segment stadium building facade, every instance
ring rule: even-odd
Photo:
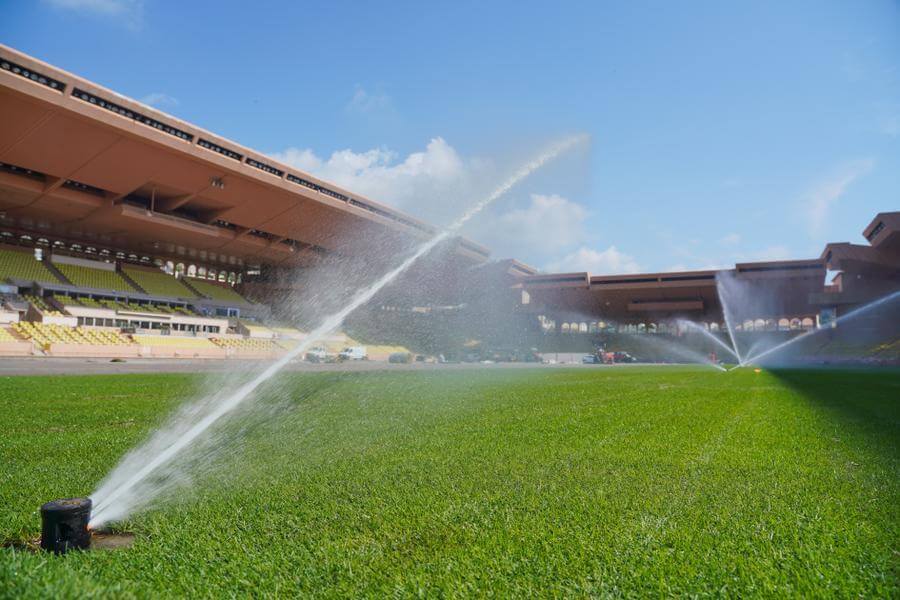
[[[384,271],[413,246],[436,233],[429,224],[9,48],[0,45],[0,328],[0,353],[99,354],[107,355],[270,356],[304,335],[294,326],[275,326],[283,300],[316,296],[315,281],[302,276],[318,267],[361,261],[369,272]],[[820,257],[811,260],[743,263],[727,270],[606,276],[583,273],[542,274],[515,260],[489,262],[487,248],[459,237],[406,275],[406,281],[379,296],[365,312],[370,321],[426,321],[424,328],[453,314],[470,325],[472,336],[490,330],[490,323],[521,332],[586,333],[606,329],[662,332],[678,318],[687,318],[718,330],[725,324],[716,279],[728,275],[767,300],[740,328],[769,330],[813,328],[900,285],[900,213],[878,214],[864,230],[869,245],[829,244]],[[826,271],[840,272],[826,286]],[[440,350],[434,338],[428,350]]]

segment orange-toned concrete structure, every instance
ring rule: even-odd
[[[384,258],[413,241],[431,236],[433,228],[415,218],[304,173],[264,155],[4,46],[0,48],[0,222],[7,230],[105,249],[146,257],[219,265],[232,271],[262,264],[305,266],[327,255],[351,256],[369,253],[374,246]],[[472,242],[459,239],[457,253],[473,263],[484,261],[488,251]]]
[[[769,324],[783,320],[813,323],[822,316],[822,311],[834,311],[834,317],[900,288],[900,212],[877,214],[862,233],[871,244],[867,246],[847,243],[830,243],[817,259],[777,261],[735,264],[734,269],[685,272],[602,276],[593,276],[588,273],[534,274],[520,278],[524,310],[551,319],[557,326],[609,320],[619,323],[651,325],[679,318],[723,325],[724,318],[716,278],[724,276],[738,280],[749,293],[765,300],[753,317]],[[832,282],[826,282],[827,271],[837,272]]]
[[[34,331],[34,349],[59,355],[148,356],[272,356],[284,348],[234,340],[252,337],[238,318],[248,316],[259,321],[271,316],[268,305],[317,291],[315,266],[358,260],[375,273],[383,272],[414,244],[435,234],[435,228],[410,216],[14,50],[0,44],[0,295],[0,326],[20,319],[47,327]],[[752,318],[768,328],[783,321],[813,324],[827,312],[836,315],[900,287],[900,213],[878,214],[863,232],[869,244],[834,243],[815,259],[735,264],[734,269],[607,276],[584,273],[542,274],[515,259],[488,263],[489,250],[461,237],[420,263],[393,288],[381,294],[369,319],[401,314],[442,315],[468,310],[493,323],[530,319],[557,331],[607,322],[647,328],[684,318],[720,326],[724,321],[716,277],[734,277],[767,301]],[[88,334],[53,333],[53,327],[115,328],[132,337],[127,345],[99,349]],[[20,354],[33,346],[11,332],[0,338],[0,354]],[[163,333],[220,341],[171,343],[151,337]],[[826,270],[840,273],[826,285]]]

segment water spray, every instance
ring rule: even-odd
[[[678,323],[688,328],[698,332],[710,339],[734,357],[740,361],[739,357],[736,350],[728,345],[716,336],[706,329],[697,324],[692,321],[684,319],[679,319]]]
[[[743,365],[744,361],[741,356],[739,347],[736,341],[735,333],[735,329],[729,304],[726,300],[727,292],[723,291],[724,287],[720,273],[716,273],[716,288],[726,325],[726,327],[734,352],[733,352],[738,361],[738,365]]]
[[[254,378],[225,399],[197,412],[202,416],[186,432],[172,426],[162,430],[129,456],[140,456],[140,467],[133,470],[134,464],[125,459],[106,478],[92,496],[96,501],[95,511],[89,523],[93,527],[126,516],[142,502],[150,501],[149,493],[134,494],[135,489],[159,469],[169,463],[221,419],[239,407],[258,387],[281,371],[288,363],[337,330],[351,313],[369,301],[380,291],[408,269],[417,261],[447,239],[486,207],[507,193],[516,185],[536,170],[559,155],[588,140],[587,135],[577,135],[553,144],[544,152],[520,168],[488,196],[468,209],[463,215],[442,232],[424,243],[398,266],[384,275],[370,286],[359,291],[345,307],[328,317],[300,343]],[[155,443],[161,443],[162,450],[152,456],[145,456],[147,446],[156,447]]]
[[[896,291],[855,309],[835,319],[833,323],[836,326],[842,322],[852,318],[888,303],[896,299],[900,298],[900,290]],[[767,350],[758,353],[740,363],[738,366],[742,366],[753,363],[764,357],[794,344],[799,341],[817,334],[825,330],[823,329],[812,329],[777,345]]]

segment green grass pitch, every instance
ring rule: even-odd
[[[288,401],[275,402],[269,420],[254,419],[240,447],[222,455],[215,470],[199,475],[196,488],[117,526],[137,535],[133,548],[53,556],[10,547],[39,534],[38,505],[53,498],[88,494],[116,462],[197,387],[199,378],[185,375],[18,377],[0,379],[0,595],[32,597],[185,597],[265,595],[353,597],[422,596],[650,596],[669,595],[898,597],[900,583],[900,375],[897,371],[802,371],[722,373],[700,368],[540,369],[294,374],[285,377]]]

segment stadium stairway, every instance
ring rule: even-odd
[[[142,293],[147,293],[147,291],[143,288],[131,277],[129,275],[125,269],[118,267],[117,272],[128,284],[132,286],[137,290]]]
[[[64,284],[72,285],[72,282],[48,259],[43,261],[42,261],[48,270]]]
[[[182,277],[178,280],[184,285],[199,298],[204,298],[205,296],[198,291],[191,283],[191,278],[187,277]]]

